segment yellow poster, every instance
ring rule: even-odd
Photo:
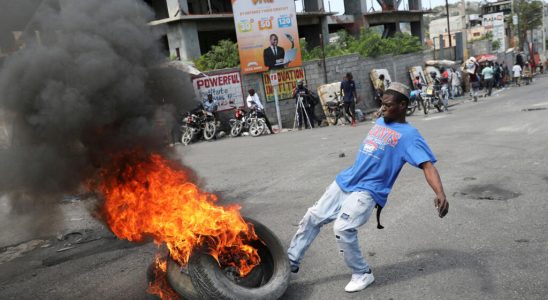
[[[281,69],[273,71],[277,73],[278,83],[278,99],[281,100],[292,98],[292,94],[293,90],[296,86],[297,81],[301,79],[304,80],[305,78],[305,73],[303,68],[299,67],[295,68],[291,68]],[[264,72],[263,75],[263,79],[265,90],[266,102],[271,102],[275,101],[274,96],[274,88],[270,81],[270,72]]]
[[[301,66],[302,64],[295,7],[294,0],[232,0],[233,12],[238,44],[240,59],[241,73],[245,74],[269,71]]]

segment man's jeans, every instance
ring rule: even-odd
[[[335,180],[326,190],[318,202],[307,211],[300,223],[297,231],[290,244],[288,251],[288,256],[292,265],[299,265],[303,257],[305,252],[318,234],[322,226],[335,220],[334,227],[334,232],[338,246],[346,264],[351,268],[353,274],[362,274],[370,270],[369,265],[362,255],[359,245],[357,235],[357,228],[367,222],[376,204],[371,195],[367,192],[358,192],[346,193],[341,190]]]

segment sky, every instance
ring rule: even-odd
[[[336,12],[343,13],[344,11],[344,0],[323,0],[326,11],[328,11],[330,6],[332,12]],[[445,0],[422,0],[422,4],[424,9],[429,9],[441,5],[445,5]],[[376,0],[367,0],[367,9],[369,10],[371,7],[371,3],[373,3],[373,7],[376,11],[380,11],[381,9]],[[297,12],[302,11],[302,0],[295,1],[296,5]],[[460,2],[459,0],[449,0],[449,4]],[[406,2],[406,0],[403,0],[401,4],[403,8],[403,2]],[[493,0],[488,2],[494,2]]]

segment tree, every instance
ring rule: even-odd
[[[230,40],[222,40],[216,45],[212,46],[211,50],[206,53],[202,55],[196,60],[194,62],[196,66],[199,70],[204,71],[216,69],[231,68],[239,66],[240,62],[239,58],[238,45]]]
[[[362,30],[357,38],[349,35],[346,31],[342,30],[337,33],[337,40],[328,44],[324,48],[326,57],[340,56],[353,53],[357,53],[365,57],[376,57],[382,55],[392,54],[397,55],[421,51],[423,47],[418,37],[403,33],[399,33],[390,38],[382,38],[381,34],[372,30]],[[318,59],[322,57],[322,53],[320,47],[308,49],[305,39],[301,39],[301,48],[303,60],[307,60]]]
[[[492,51],[497,51],[499,48],[500,50],[501,44],[499,40],[495,40],[493,41],[492,42]]]
[[[542,20],[543,2],[538,0],[518,0],[515,4],[515,10],[517,14],[518,18],[517,33],[518,31],[519,44],[522,45],[527,41],[527,31],[535,29],[542,25]]]

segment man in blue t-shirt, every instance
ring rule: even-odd
[[[357,98],[356,89],[352,74],[349,71],[346,75],[340,85],[340,91],[343,96],[343,100],[344,108],[346,113],[351,116],[352,122],[352,126],[356,127],[355,114],[355,102]]]
[[[322,226],[335,220],[334,231],[337,243],[347,265],[352,271],[352,278],[345,288],[348,293],[362,290],[374,281],[374,277],[368,264],[362,255],[358,242],[357,229],[367,222],[374,208],[384,207],[389,193],[403,165],[408,163],[423,170],[426,180],[436,194],[435,203],[440,219],[446,215],[449,207],[438,172],[434,165],[436,158],[419,132],[405,121],[406,111],[409,100],[409,88],[394,81],[382,96],[382,112],[384,117],[378,119],[361,144],[354,164],[337,175],[335,180],[327,189],[318,202],[308,209],[301,222],[288,250],[292,273],[297,273],[304,254],[319,232]]]

